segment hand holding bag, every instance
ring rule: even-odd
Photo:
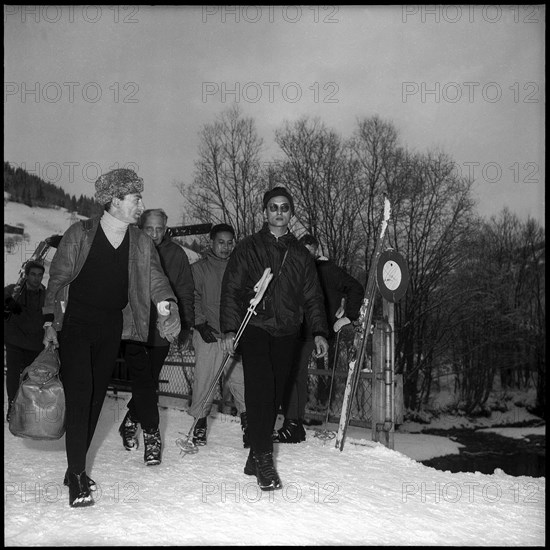
[[[16,436],[38,440],[55,440],[61,438],[65,431],[65,398],[63,386],[59,374],[60,364],[58,352],[52,345],[43,350],[31,364],[23,370],[20,379],[20,385],[13,403],[10,417],[9,428],[11,433]]]

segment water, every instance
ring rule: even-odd
[[[447,455],[423,461],[421,462],[426,465],[442,471],[459,472],[474,472],[478,471],[485,474],[492,474],[497,467],[509,475],[516,476],[545,477],[545,436],[538,436],[532,435],[528,438],[514,439],[481,430],[463,429],[453,429],[451,430],[427,430],[423,432],[451,438],[464,446],[458,455]]]

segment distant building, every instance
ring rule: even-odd
[[[23,235],[24,233],[24,225],[19,225],[15,226],[8,224],[4,224],[4,233],[7,234]]]

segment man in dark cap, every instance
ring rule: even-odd
[[[25,280],[19,289],[14,283],[4,288],[4,299],[5,309],[10,313],[4,323],[4,342],[6,350],[6,385],[8,400],[7,420],[9,420],[11,406],[18,389],[22,370],[31,364],[43,348],[42,309],[44,303],[46,290],[42,283],[45,269],[43,264],[36,261],[28,261],[24,266]]]
[[[267,267],[271,268],[273,276],[262,300],[257,306],[239,342],[243,362],[245,383],[245,401],[248,419],[249,440],[251,449],[244,470],[246,475],[255,475],[261,490],[274,490],[282,487],[273,459],[272,433],[291,367],[304,314],[311,326],[316,354],[320,358],[328,353],[328,331],[322,293],[313,259],[287,227],[295,210],[292,195],[283,187],[276,187],[264,193],[263,204],[265,223],[259,232],[242,240],[231,255],[222,282],[220,313],[220,326],[224,336],[225,350],[234,353],[234,338],[254,294],[254,287]]]
[[[170,341],[175,340],[180,332],[180,321],[176,297],[163,270],[153,240],[135,226],[144,208],[142,201],[143,181],[133,170],[118,169],[101,176],[96,182],[96,200],[104,205],[103,216],[74,223],[63,235],[51,264],[44,308],[44,346],[58,346],[66,401],[66,450],[68,466],[64,481],[69,488],[69,503],[73,508],[95,504],[90,491],[96,486],[86,473],[86,455],[94,433],[122,338],[145,342],[148,336],[150,307],[157,307],[159,314],[159,333]],[[145,453],[160,453],[160,435],[158,430],[144,433]]]

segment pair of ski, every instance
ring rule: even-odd
[[[57,248],[58,245],[61,239],[61,235],[53,235],[39,242],[35,250],[29,258],[23,262],[19,272],[18,279],[13,289],[12,297],[17,302],[25,288],[27,279],[25,272],[25,268],[29,262],[35,261],[38,262],[43,263],[51,247]],[[11,316],[11,311],[4,309],[4,319],[8,321]]]
[[[355,325],[355,333],[353,343],[349,348],[348,373],[344,394],[340,419],[336,438],[335,447],[342,451],[344,447],[346,435],[350,420],[353,402],[365,357],[367,340],[371,327],[376,289],[376,274],[378,261],[383,250],[388,222],[390,217],[391,209],[389,200],[385,196],[384,201],[384,207],[379,235],[377,239],[374,253],[372,257],[364,296],[360,310],[359,317]]]

